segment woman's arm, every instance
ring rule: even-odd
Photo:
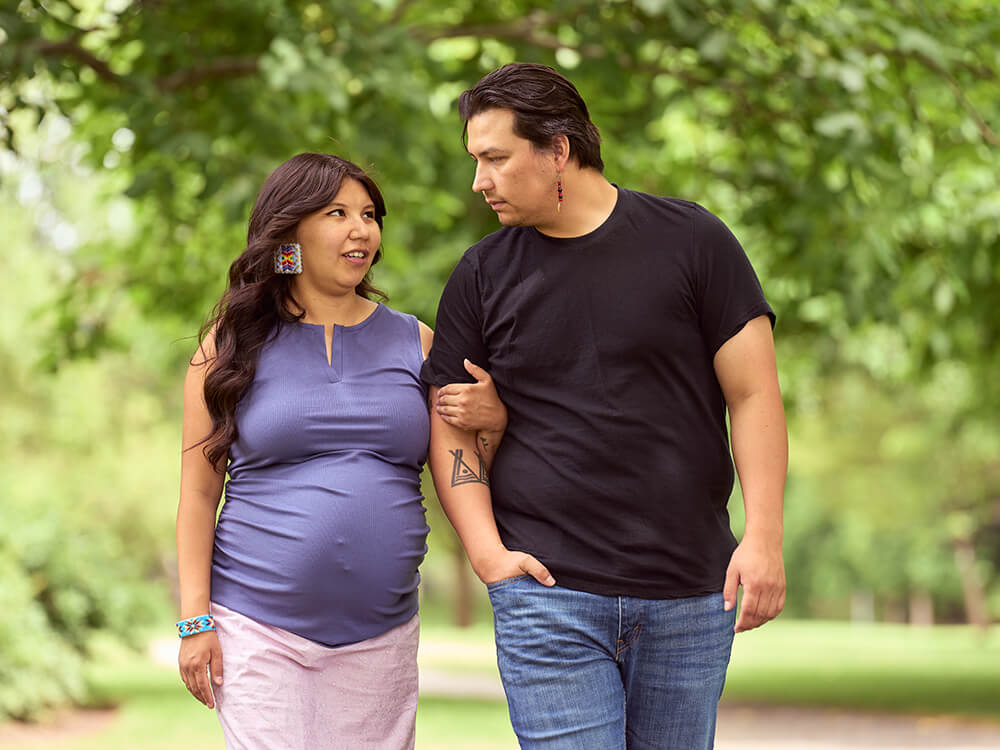
[[[181,482],[176,525],[178,568],[181,604],[180,618],[185,619],[209,613],[211,566],[214,542],[216,516],[224,484],[224,473],[212,466],[204,454],[200,443],[211,431],[212,423],[204,398],[204,381],[214,354],[213,338],[210,333],[189,366],[184,385],[184,412],[182,432]],[[210,708],[215,706],[209,679],[210,675],[216,684],[222,684],[222,656],[216,632],[210,631],[182,638],[179,659],[180,672],[186,686],[196,698]]]

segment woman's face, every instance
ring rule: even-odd
[[[375,206],[365,186],[355,179],[347,178],[334,198],[327,206],[301,220],[296,231],[296,241],[301,245],[303,272],[298,278],[325,293],[339,295],[353,292],[370,268],[381,240],[381,231],[375,218]]]

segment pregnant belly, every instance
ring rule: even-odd
[[[247,598],[255,609],[280,612],[281,622],[304,622],[311,629],[326,620],[337,619],[373,623],[392,619],[412,606],[418,581],[417,569],[424,556],[427,527],[416,472],[406,471],[397,476],[354,471],[339,481],[328,474],[323,482],[296,480],[257,482],[251,479],[230,482],[217,528],[213,567],[213,596]]]

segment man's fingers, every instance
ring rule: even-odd
[[[540,583],[546,586],[554,586],[555,580],[545,566],[532,556],[526,555],[520,565],[521,569],[532,576]]]
[[[739,583],[739,574],[731,564],[727,571],[723,590],[724,604],[725,611],[730,611],[736,606],[737,598],[737,591]]]
[[[487,371],[466,359],[463,362],[466,371],[470,374],[480,383],[486,383],[491,381],[491,377]]]

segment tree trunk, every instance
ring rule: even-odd
[[[453,618],[454,624],[462,628],[470,626],[473,620],[472,603],[472,597],[473,593],[470,567],[461,543],[456,543],[453,549],[456,590],[455,594]]]
[[[925,591],[916,591],[911,593],[909,600],[909,620],[911,625],[918,626],[932,626],[934,622],[933,600],[929,593]]]
[[[953,538],[953,544],[954,554],[962,586],[967,618],[968,622],[984,630],[988,628],[989,622],[985,589],[977,565],[974,546],[968,538]]]

